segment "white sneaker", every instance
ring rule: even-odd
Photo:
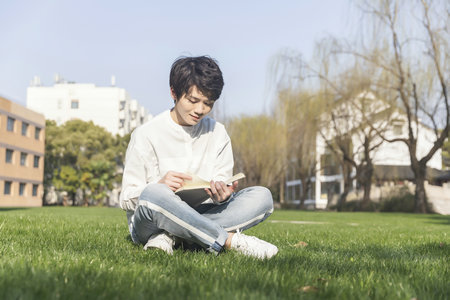
[[[236,232],[233,236],[231,240],[231,249],[235,249],[245,255],[254,257],[260,259],[270,258],[277,254],[278,250],[276,246],[265,241],[259,239],[253,236],[249,236],[239,233],[241,232]]]
[[[144,250],[146,250],[149,248],[157,248],[162,250],[166,252],[167,254],[172,255],[173,253],[173,247],[175,243],[174,239],[165,232],[161,233],[160,233],[152,235],[144,246]]]

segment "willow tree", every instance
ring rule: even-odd
[[[281,123],[286,142],[286,156],[287,168],[286,173],[290,176],[294,176],[289,179],[299,179],[301,182],[300,207],[304,207],[304,200],[307,199],[312,187],[312,178],[316,172],[316,140],[318,132],[318,117],[323,111],[323,103],[316,98],[314,94],[306,90],[298,89],[285,89],[279,91],[276,103],[274,108],[275,114],[275,118]]]
[[[248,186],[255,185],[262,185],[270,188],[272,192],[279,192],[280,201],[283,201],[283,192],[280,188],[280,182],[282,182],[285,168],[285,141],[282,126],[274,119],[268,116],[262,115],[257,116],[241,116],[232,118],[228,122],[227,129],[232,141],[235,163],[235,172],[244,172],[246,176],[245,182]]]
[[[374,67],[373,75],[384,77],[383,84],[377,86],[378,93],[383,94],[385,100],[398,107],[400,112],[405,116],[407,132],[406,137],[391,138],[380,132],[379,136],[388,142],[402,142],[408,147],[411,166],[415,179],[415,211],[423,213],[427,211],[427,198],[424,184],[426,177],[427,164],[443,145],[449,134],[450,126],[450,111],[447,87],[449,83],[450,70],[449,65],[450,51],[449,47],[450,35],[450,1],[416,1],[380,0],[378,1],[364,1],[360,3],[360,7],[368,22],[361,27],[366,29],[361,46],[357,48],[348,46],[345,52],[362,59]],[[421,124],[431,127],[434,135],[426,137],[432,140],[432,146],[423,152],[419,153],[420,137],[424,128]]]
[[[292,134],[304,138],[302,132],[307,131],[309,135],[314,136],[314,145],[305,141],[307,155],[311,155],[314,150],[321,152],[329,150],[335,162],[339,165],[343,183],[343,188],[340,192],[338,203],[338,209],[342,209],[347,197],[353,186],[355,178],[363,188],[362,209],[370,204],[370,194],[374,167],[373,160],[374,154],[383,141],[377,134],[383,132],[388,128],[392,113],[391,105],[378,99],[373,91],[378,83],[371,76],[373,70],[358,57],[349,58],[341,54],[341,46],[333,39],[325,39],[316,44],[313,60],[307,61],[299,55],[286,54],[280,55],[277,68],[284,75],[279,76],[285,84],[298,91],[308,91],[308,96],[297,102],[297,110],[292,106],[286,110],[294,117],[289,123],[299,128]],[[315,109],[306,109],[299,104],[303,102],[315,104]],[[326,171],[327,167],[321,164],[321,171]],[[315,136],[318,136],[318,145],[315,144]],[[287,141],[289,150],[289,144],[292,139],[288,137]],[[339,171],[335,171],[332,175],[337,175]],[[373,128],[376,123],[377,131]],[[282,98],[284,92],[280,92]],[[324,146],[326,150],[320,148]]]

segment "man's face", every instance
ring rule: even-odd
[[[192,86],[189,93],[183,95],[180,99],[176,100],[173,92],[172,97],[177,101],[174,108],[171,112],[172,119],[180,125],[185,126],[191,126],[195,125],[200,122],[200,120],[210,112],[214,105],[214,101],[210,100],[206,97],[198,90],[196,86]]]

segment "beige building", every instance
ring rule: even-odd
[[[45,120],[44,116],[0,96],[0,207],[23,207],[42,206],[43,186],[45,140]]]

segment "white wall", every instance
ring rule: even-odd
[[[103,127],[113,134],[117,134],[124,135],[140,124],[133,124],[136,126],[131,126],[130,106],[131,98],[125,89],[113,86],[109,87],[97,87],[93,84],[63,83],[58,83],[51,87],[41,86],[30,86],[27,90],[27,107],[45,115],[46,119],[55,120],[58,125],[72,119],[80,119],[86,121],[92,121],[97,125]],[[78,100],[79,104],[78,110],[71,108],[71,104],[72,100]],[[125,106],[122,111],[119,104],[125,100]],[[140,107],[135,99],[134,101],[138,111],[140,111]],[[120,119],[124,119],[124,123],[122,129]]]

